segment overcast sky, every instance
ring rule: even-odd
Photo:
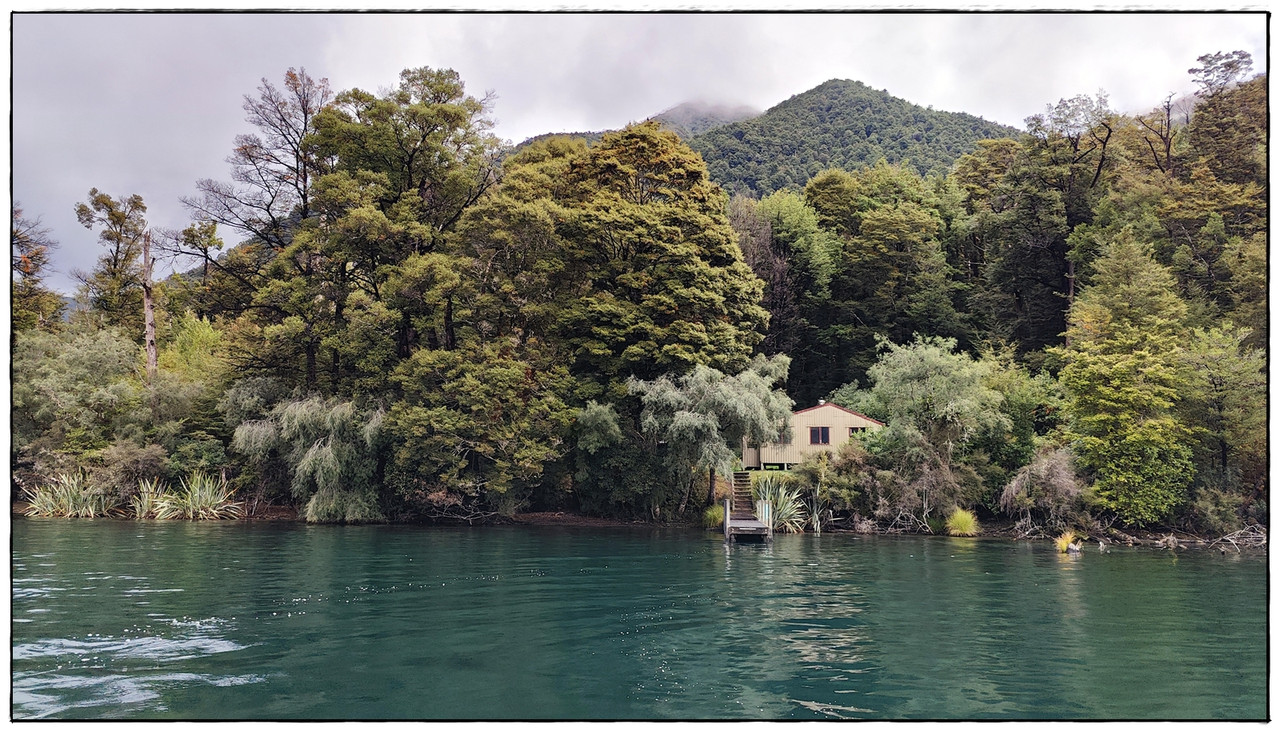
[[[197,178],[228,179],[227,155],[236,134],[249,131],[240,104],[266,77],[278,86],[287,67],[305,67],[312,76],[327,77],[335,91],[357,87],[372,91],[394,85],[400,69],[423,66],[454,68],[474,96],[493,91],[497,135],[514,142],[545,132],[613,129],[692,99],[746,104],[763,110],[832,78],[855,79],[917,104],[976,115],[1021,128],[1024,119],[1062,98],[1105,90],[1118,111],[1148,110],[1169,93],[1192,90],[1187,70],[1204,53],[1242,49],[1254,55],[1256,72],[1265,71],[1267,22],[1262,14],[699,14],[224,14],[19,14],[12,17],[12,195],[30,217],[39,216],[60,244],[49,283],[66,293],[75,290],[71,270],[90,268],[99,251],[96,235],[77,224],[73,210],[92,186],[115,196],[142,194],[152,226],[182,228],[190,221],[178,198],[193,193]]]

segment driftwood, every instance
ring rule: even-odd
[[[1221,537],[1208,544],[1209,548],[1216,546],[1225,553],[1228,545],[1235,549],[1238,554],[1242,547],[1254,548],[1265,547],[1267,543],[1267,529],[1257,524],[1252,524],[1244,528]]]

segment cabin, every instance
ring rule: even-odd
[[[832,403],[820,401],[816,406],[794,412],[791,416],[790,440],[786,442],[753,445],[743,440],[742,465],[744,470],[789,470],[809,455],[832,451],[841,444],[860,432],[883,428],[884,423],[857,412]]]

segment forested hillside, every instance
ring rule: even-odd
[[[809,179],[826,168],[851,169],[884,160],[892,164],[908,162],[919,174],[948,171],[958,157],[972,151],[977,140],[1016,136],[1013,129],[966,114],[937,111],[921,107],[855,81],[832,80],[781,103],[761,115],[713,129],[690,139],[689,144],[704,157],[712,177],[729,191],[764,195],[783,188],[803,186]]]
[[[15,485],[32,499],[66,489],[105,510],[130,504],[143,516],[158,484],[193,486],[214,475],[246,505],[290,504],[313,522],[496,520],[526,510],[562,510],[655,521],[698,521],[717,493],[713,476],[732,472],[742,440],[775,441],[790,410],[826,398],[887,423],[794,472],[787,489],[811,522],[872,530],[937,532],[957,509],[1013,524],[1025,535],[1142,526],[1221,534],[1267,520],[1267,77],[1247,78],[1251,59],[1239,53],[1205,55],[1192,75],[1201,88],[1189,124],[1167,104],[1135,118],[1112,111],[1103,95],[1050,102],[1016,137],[971,117],[928,112],[851,82],[831,82],[757,117],[695,137],[691,146],[653,120],[586,140],[550,136],[508,154],[489,132],[489,110],[450,69],[409,69],[386,91],[331,90],[326,81],[294,69],[245,97],[247,132],[235,139],[226,176],[197,181],[184,231],[151,228],[141,196],[91,189],[75,211],[103,246],[97,267],[83,275],[79,309],[65,323],[63,302],[41,282],[56,249],[35,213],[13,210],[13,452]],[[796,130],[765,131],[765,119],[815,131],[804,164],[755,157],[762,177],[732,179],[724,157],[698,155],[740,132],[764,155]],[[178,256],[188,274],[152,282],[150,258]],[[885,107],[898,110],[875,132],[852,124]]]

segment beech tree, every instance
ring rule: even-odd
[[[699,364],[730,373],[743,369],[761,338],[769,315],[759,304],[763,285],[745,263],[725,214],[725,195],[708,177],[702,160],[673,134],[650,122],[608,134],[570,167],[573,186],[563,202],[567,211],[560,231],[566,246],[566,278],[578,286],[558,315],[555,331],[571,358],[571,371],[581,379],[598,385],[595,397],[609,390],[613,399],[624,394],[626,378],[652,379],[666,373],[681,375]]]

